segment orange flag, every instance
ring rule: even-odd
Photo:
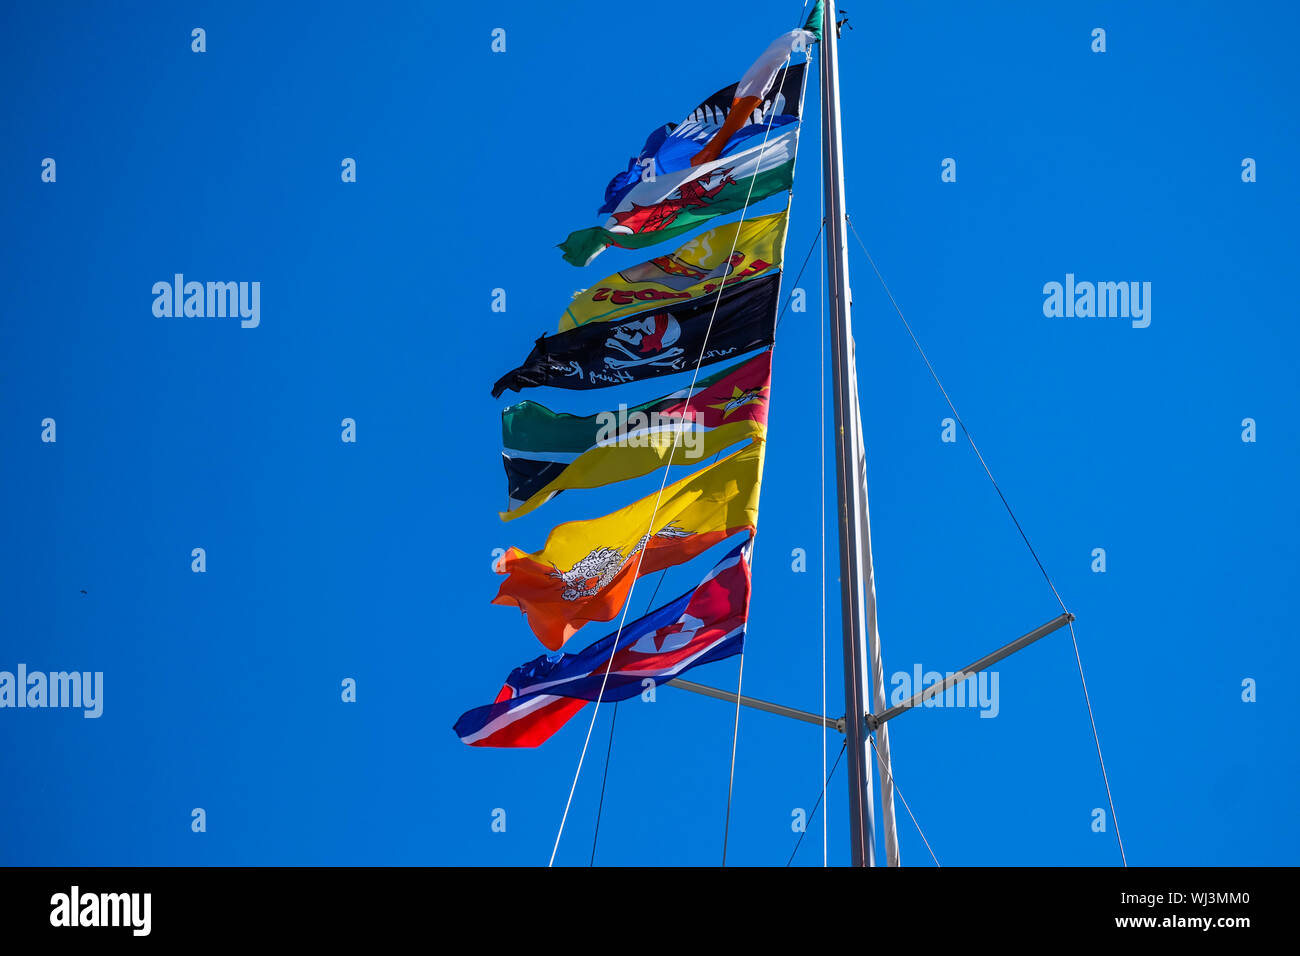
[[[755,530],[765,443],[758,439],[736,453],[634,503],[601,518],[563,523],[552,530],[543,549],[530,555],[512,547],[501,560],[500,571],[508,576],[493,603],[519,606],[542,645],[557,651],[587,621],[609,621],[617,616],[636,577],[682,563],[741,530]]]

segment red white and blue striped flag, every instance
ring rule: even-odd
[[[662,684],[696,666],[734,655],[742,649],[750,595],[750,574],[747,557],[748,541],[734,549],[714,567],[695,589],[578,652],[543,655],[511,672],[495,702],[464,713],[453,728],[464,743],[475,746],[502,747],[535,747],[548,739],[589,701],[597,699],[604,681],[603,701],[621,701],[641,694],[645,678]]]

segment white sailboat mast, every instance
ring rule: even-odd
[[[821,48],[821,122],[827,259],[833,370],[833,385],[845,695],[845,729],[848,761],[851,861],[854,866],[875,865],[871,756],[866,715],[871,708],[866,687],[869,661],[875,664],[875,706],[883,705],[883,679],[876,626],[875,595],[865,474],[865,459],[858,406],[851,320],[851,306],[845,229],[846,224],[836,26],[832,7],[824,9]],[[897,866],[898,856],[887,740],[879,742],[887,861]]]

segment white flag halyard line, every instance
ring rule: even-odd
[[[580,777],[590,740],[602,701],[612,663],[631,603],[647,548],[641,549],[638,555],[636,568],[631,581],[614,640],[611,645],[611,654],[606,663],[601,685],[580,755],[548,865],[553,866],[563,834],[578,781]],[[723,282],[719,287],[699,355],[697,359],[688,391],[691,397],[686,400],[686,413],[689,414],[691,403],[695,399],[694,390],[722,294],[727,286]],[[664,473],[646,533],[651,536],[659,506],[680,440],[681,435],[677,432],[667,463],[664,468]],[[743,224],[748,213],[758,169],[756,164],[756,171],[750,178],[749,189],[733,239],[732,247],[727,258],[730,259],[734,255],[740,232],[739,226]],[[772,128],[770,122],[764,132],[763,144],[760,148],[759,155],[760,160]],[[783,83],[791,59],[787,55],[780,82]],[[743,674],[743,647],[741,656],[741,670]],[[733,775],[734,773],[734,737],[733,739]],[[800,120],[800,132],[802,124],[802,114]],[[757,533],[756,527],[753,534]]]
[[[742,643],[738,672],[736,698],[736,704],[733,727],[733,737],[729,775],[728,790],[724,829],[723,851],[721,865],[725,868],[729,833],[732,798],[734,787],[734,776],[738,737],[738,731],[743,683],[744,647]],[[803,85],[800,92],[799,108],[800,124],[796,132],[802,133],[803,107],[809,70],[805,69],[803,76]],[[787,55],[780,80],[776,85],[777,90],[782,87],[788,71],[791,56]],[[788,213],[792,206],[793,172],[792,168],[791,181],[791,187],[787,194],[786,210],[787,214],[787,235],[788,233]],[[792,162],[797,162],[797,156],[799,139],[797,135],[794,141],[794,157]],[[754,542],[751,542],[750,553],[750,570],[752,576],[753,566],[753,559],[752,555]],[[811,62],[811,48],[805,52],[805,62]],[[806,22],[806,14],[801,12],[801,22]],[[752,196],[753,181],[751,178],[751,187],[750,191]],[[784,246],[781,253],[784,262]],[[772,347],[774,354],[775,340]],[[805,11],[807,4],[805,0]],[[778,325],[780,317],[778,314]],[[746,207],[748,207],[748,197]]]

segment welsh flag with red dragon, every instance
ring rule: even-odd
[[[625,171],[615,176],[606,189],[606,201],[598,212],[609,215],[602,225],[575,231],[560,245],[566,261],[584,267],[608,246],[637,249],[681,236],[707,220],[734,211],[791,187],[798,134],[805,65],[791,62],[792,56],[806,52],[816,36],[807,30],[794,30],[777,38],[738,81],[710,96],[679,124],[669,124],[654,131]]]

